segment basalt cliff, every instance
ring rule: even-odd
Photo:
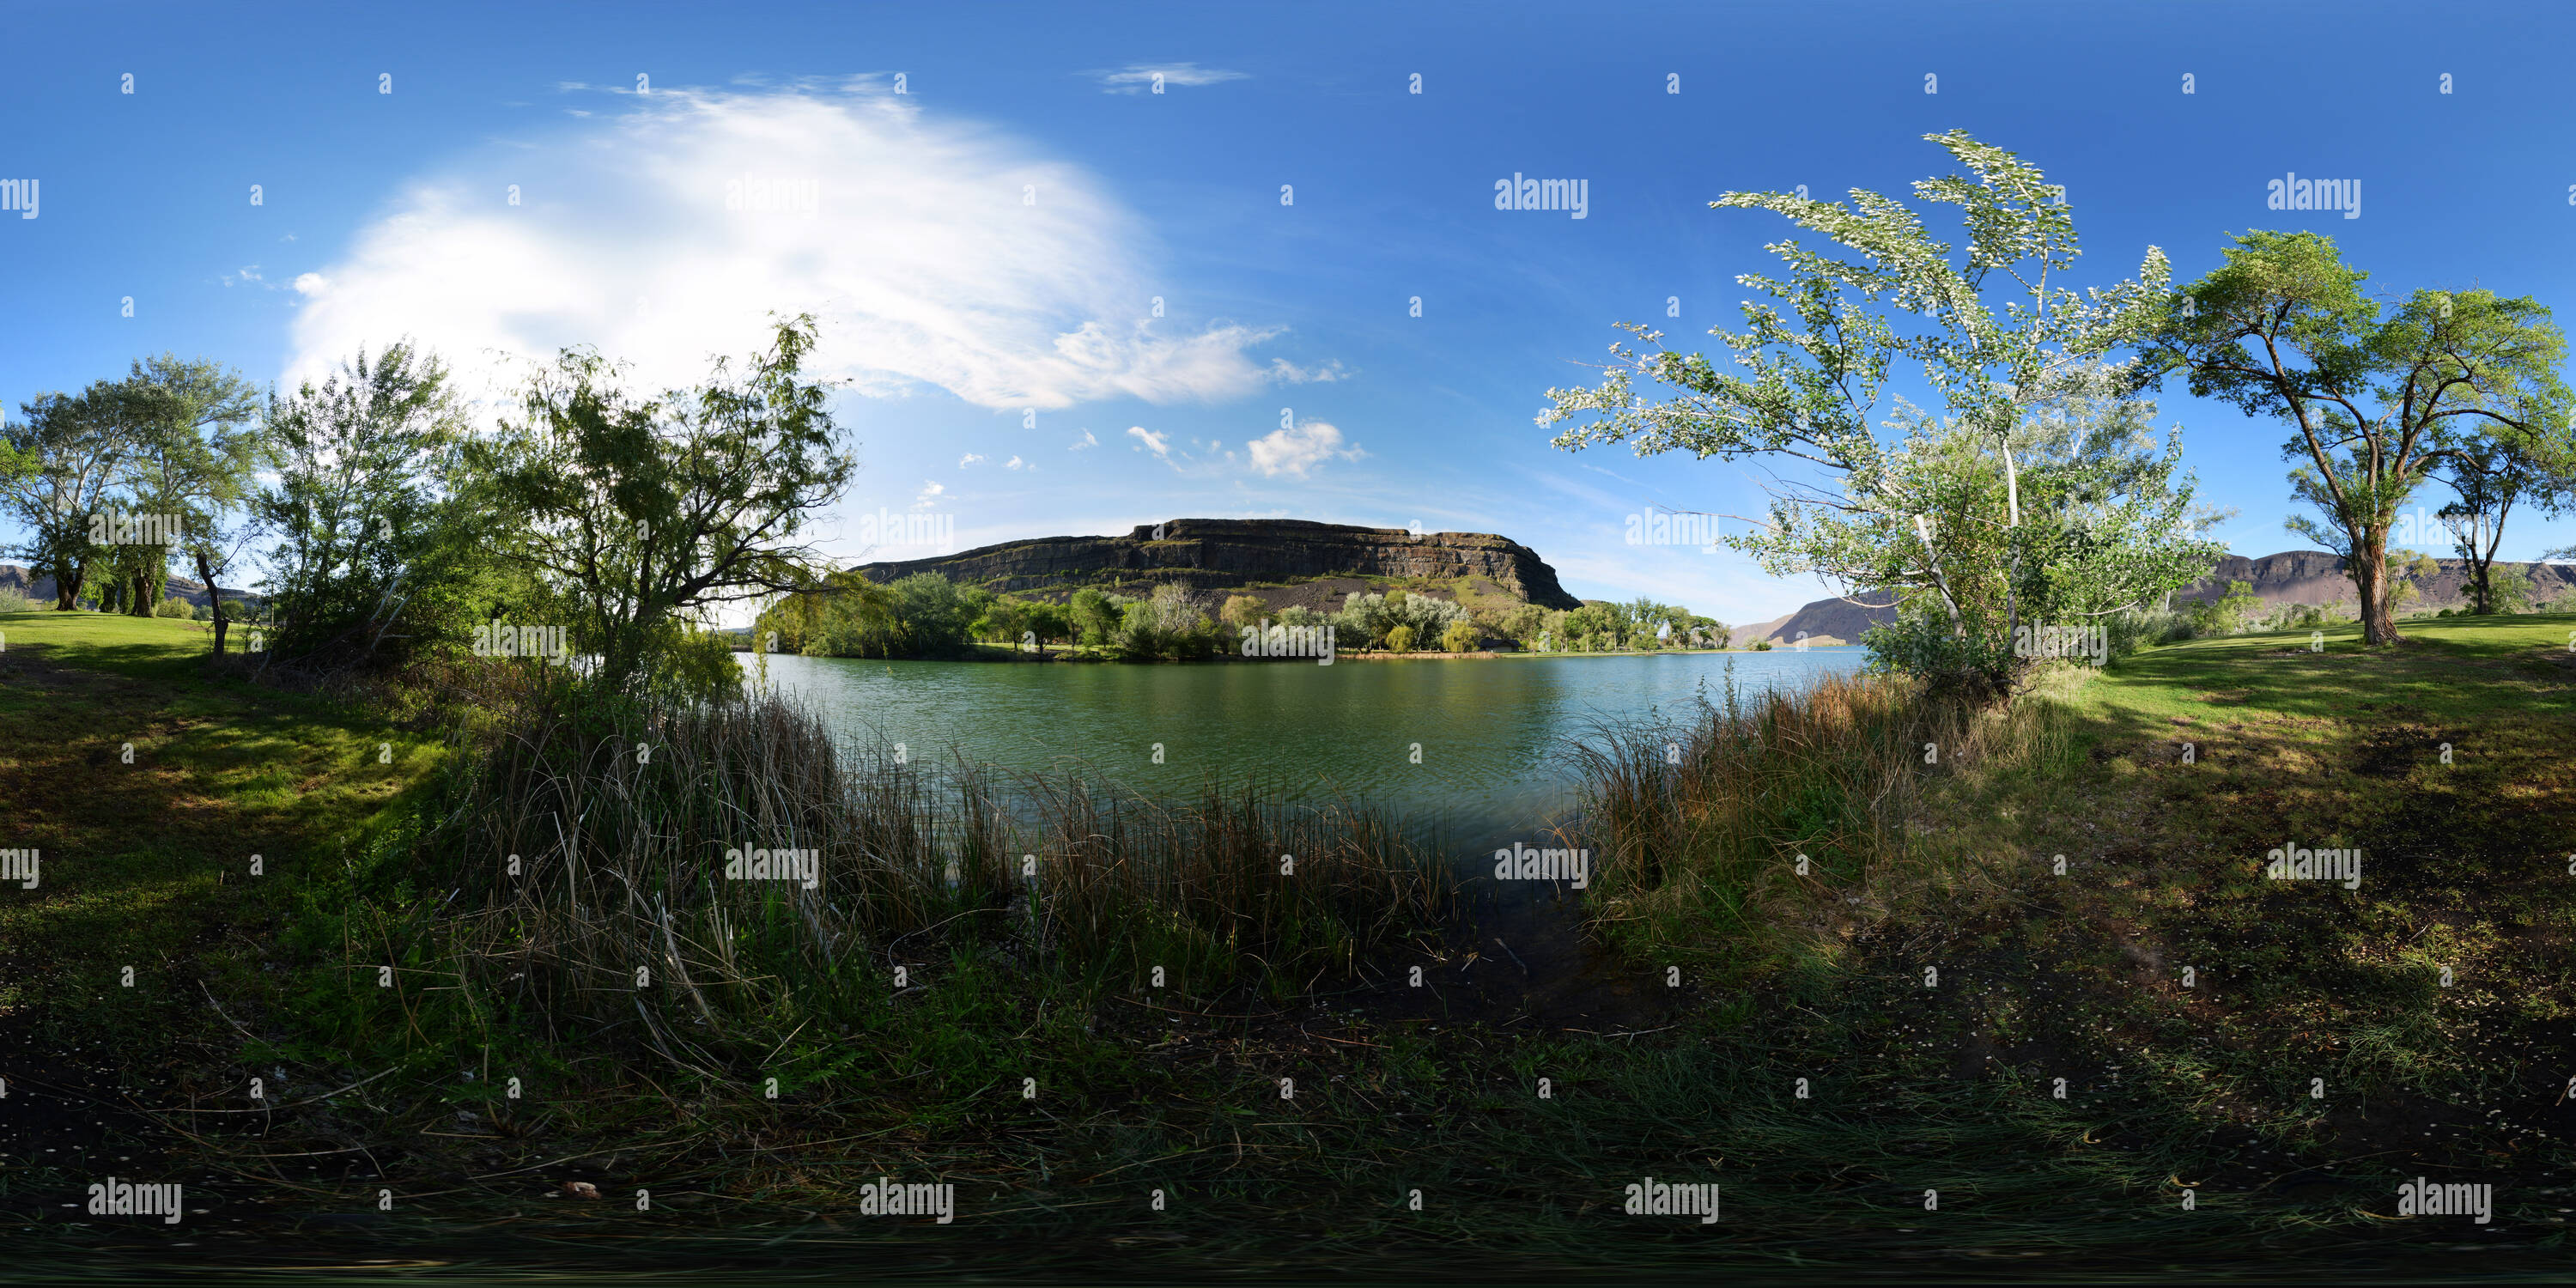
[[[1174,582],[1195,593],[1304,584],[1346,592],[1365,578],[1394,578],[1418,585],[1447,587],[1462,600],[1500,594],[1554,609],[1574,609],[1580,602],[1562,588],[1553,569],[1532,550],[1499,535],[1455,532],[1424,533],[1293,520],[1176,519],[1160,525],[1140,525],[1124,536],[1059,536],[1008,542],[935,557],[863,565],[858,572],[879,584],[919,573],[935,573],[986,589],[1059,598],[1085,586],[1131,593],[1156,583]]]

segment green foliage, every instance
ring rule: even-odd
[[[1851,590],[1896,595],[1900,617],[1867,637],[1880,664],[1975,688],[2008,687],[2022,668],[2011,650],[2016,625],[2074,620],[2145,602],[2200,577],[2223,551],[2195,535],[2211,518],[2194,510],[2189,476],[2177,480],[2179,434],[2157,456],[2149,430],[2154,408],[2125,396],[2128,379],[2106,356],[2148,334],[2160,318],[2167,270],[2162,252],[2149,249],[2137,278],[2080,293],[2051,283],[2080,253],[2062,192],[2014,155],[1955,132],[1931,137],[1970,172],[1917,182],[1922,200],[1961,207],[1970,240],[1962,256],[1931,235],[1917,212],[1890,198],[1856,189],[1848,206],[1779,193],[1726,193],[1714,206],[1768,208],[1826,236],[1845,260],[1784,241],[1768,248],[1787,264],[1787,279],[1743,278],[1769,300],[1744,305],[1745,331],[1714,331],[1745,375],[1729,374],[1704,355],[1664,351],[1661,332],[1624,324],[1648,351],[1617,344],[1597,389],[1553,389],[1541,425],[1592,418],[1554,440],[1563,449],[1629,441],[1640,456],[1678,450],[1721,459],[1784,455],[1822,469],[1820,482],[1774,489],[1768,525],[1725,539],[1777,576],[1818,574]],[[1874,422],[1899,363],[1916,363],[1945,400],[1947,415],[1926,414],[1897,398],[1888,441]],[[1669,400],[1649,401],[1634,388],[1638,376],[1678,391]]]
[[[1095,588],[1085,587],[1075,591],[1068,601],[1067,612],[1079,643],[1094,647],[1106,645],[1121,623],[1120,614],[1107,595]]]
[[[2262,602],[2252,591],[2249,582],[2232,579],[2225,594],[2218,600],[2195,600],[2186,611],[2193,635],[2201,637],[2238,634],[2248,629]]]
[[[461,640],[479,609],[478,586],[489,532],[476,525],[458,499],[457,448],[466,421],[438,359],[403,342],[370,359],[363,351],[317,386],[309,381],[268,403],[263,450],[278,482],[251,502],[251,510],[279,542],[270,554],[271,657],[315,669],[394,665],[440,642]]]
[[[1266,601],[1256,595],[1237,594],[1227,597],[1217,619],[1222,625],[1233,628],[1257,625],[1267,617],[1270,611]]]
[[[1456,653],[1473,651],[1479,642],[1480,633],[1472,623],[1462,620],[1450,624],[1440,638],[1440,646],[1443,651]]]
[[[1399,653],[1411,652],[1416,639],[1414,628],[1409,625],[1397,625],[1387,632],[1386,643],[1389,650]]]
[[[495,438],[468,443],[466,457],[476,474],[480,505],[498,526],[497,556],[533,580],[575,618],[581,643],[601,656],[595,679],[612,688],[630,688],[673,635],[669,622],[699,619],[715,607],[813,586],[816,558],[795,539],[812,517],[842,494],[856,462],[838,449],[839,431],[826,407],[827,388],[800,377],[817,335],[811,317],[777,322],[769,349],[751,356],[739,376],[723,358],[697,388],[644,398],[622,387],[623,370],[588,350],[565,350],[528,385],[521,420],[504,422]]]
[[[2176,369],[2189,372],[2191,391],[2291,425],[2281,452],[2292,462],[2292,495],[2322,517],[2294,516],[2285,526],[2344,557],[2360,596],[2366,642],[2394,641],[2394,598],[2384,585],[2389,538],[2399,509],[2436,467],[2486,438],[2541,461],[2565,462],[2576,455],[2576,429],[2566,428],[2575,401],[2558,373],[2565,341],[2546,308],[2530,297],[2506,298],[2487,290],[2419,291],[2387,306],[2361,292],[2365,274],[2346,265],[2332,240],[2319,234],[2257,231],[2237,235],[2223,266],[2175,295],[2139,370],[2148,382]]]
[[[195,618],[199,614],[196,606],[181,598],[172,597],[163,600],[152,608],[151,615],[158,618],[187,620]]]

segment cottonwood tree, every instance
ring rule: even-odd
[[[504,422],[495,437],[469,445],[466,458],[483,482],[483,503],[500,523],[494,553],[525,571],[577,614],[582,638],[601,657],[595,678],[614,689],[635,685],[653,660],[687,643],[688,620],[718,606],[813,588],[821,563],[813,549],[794,540],[815,514],[840,496],[856,466],[838,447],[840,432],[826,408],[827,387],[800,376],[817,334],[810,315],[776,324],[769,349],[752,356],[738,374],[724,358],[697,388],[641,398],[622,387],[623,369],[589,350],[568,350],[530,379],[520,419]]]
[[[223,656],[229,620],[217,580],[236,560],[250,536],[241,518],[262,446],[258,390],[234,371],[207,360],[181,360],[168,353],[138,362],[117,390],[134,445],[126,467],[139,509],[179,516],[176,552],[191,559],[210,599],[215,657]],[[160,598],[165,578],[149,576],[149,584],[136,583],[135,605],[147,615]],[[166,555],[158,570],[166,575]]]
[[[1767,298],[1743,304],[1744,330],[1713,329],[1738,371],[1663,348],[1663,334],[1631,323],[1596,389],[1553,389],[1541,426],[1590,417],[1554,440],[1563,449],[1628,441],[1640,456],[1680,450],[1705,459],[1769,458],[1813,476],[1774,484],[1766,517],[1723,539],[1775,575],[1817,574],[1853,593],[1894,593],[1899,619],[1869,637],[1882,661],[1975,691],[2008,690],[2020,668],[2011,644],[2018,626],[2131,609],[2205,574],[2222,551],[2196,535],[2212,518],[2194,507],[2189,477],[2177,482],[2178,433],[2158,456],[2147,439],[2152,406],[2121,397],[2126,377],[2105,358],[2149,333],[2160,317],[2169,272],[2160,250],[2148,249],[2137,278],[2076,292],[2060,283],[2081,251],[2062,191],[2013,154],[1958,132],[1929,136],[1967,171],[1915,183],[1919,200],[1959,207],[1968,240],[1962,249],[1936,238],[1906,203],[1856,188],[1842,204],[1777,193],[1725,193],[1711,208],[1767,208],[1828,239],[1827,251],[1785,241],[1768,246],[1787,272],[1737,279]],[[1943,402],[1938,416],[1893,398],[1890,382],[1916,367]],[[1652,403],[1636,390],[1640,379],[1675,392]]]
[[[2445,477],[2458,496],[2436,514],[2453,536],[2454,546],[2466,566],[2473,610],[2480,614],[2505,611],[2494,574],[2495,556],[2508,515],[2518,503],[2532,502],[2553,516],[2565,511],[2572,502],[2566,483],[2531,455],[2523,444],[2480,436],[2454,450]]]
[[[2435,467],[2481,436],[2518,445],[2536,459],[2555,462],[2568,456],[2569,391],[2557,373],[2566,346],[2547,309],[2528,297],[2506,298],[2487,290],[2419,291],[2388,306],[2361,293],[2364,273],[2346,266],[2331,239],[2314,233],[2256,231],[2237,235],[2220,268],[2176,294],[2138,370],[2146,383],[2178,370],[2189,374],[2190,391],[2293,426],[2282,454],[2299,465],[2291,474],[2293,496],[2319,509],[2323,523],[2299,515],[2287,525],[2341,555],[2359,596],[2364,641],[2373,645],[2399,641],[2388,578],[2389,538],[2399,510]]]
[[[52,577],[59,611],[71,611],[79,600],[92,562],[102,551],[90,542],[91,520],[120,482],[133,441],[118,410],[115,386],[102,380],[76,396],[49,392],[21,405],[22,418],[0,432],[21,469],[0,483],[0,502],[28,534],[11,552],[29,560],[31,577]]]

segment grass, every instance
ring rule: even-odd
[[[2386,1266],[2399,1249],[2473,1242],[2563,1256],[2567,1194],[2571,891],[2560,849],[2576,836],[2576,773],[2563,749],[2571,687],[2563,617],[2409,623],[2410,645],[2364,654],[2344,634],[2233,637],[2148,650],[2100,674],[2065,673],[2007,717],[1931,714],[1855,686],[1817,704],[1767,703],[1700,731],[1677,775],[1651,740],[1610,753],[1599,782],[1624,794],[1595,908],[1624,949],[1570,968],[1621,999],[1574,1016],[1504,958],[1400,937],[1345,956],[1361,973],[1272,990],[1138,979],[1131,959],[1089,975],[1013,933],[922,937],[897,953],[919,976],[855,992],[753,1059],[635,1062],[569,1002],[550,1038],[536,1009],[486,1008],[489,1039],[460,1045],[455,986],[420,966],[458,945],[428,936],[411,962],[352,932],[353,920],[415,916],[442,899],[401,828],[443,752],[421,742],[371,785],[363,751],[388,731],[317,704],[195,678],[180,624],[73,618],[43,660],[97,666],[52,694],[0,688],[9,744],[167,722],[147,785],[163,801],[203,797],[296,857],[291,886],[159,884],[139,857],[95,927],[14,922],[13,951],[106,962],[68,934],[166,934],[169,909],[194,919],[170,950],[209,965],[227,1017],[171,1005],[182,1057],[137,1080],[157,1104],[238,1110],[249,1072],[282,1071],[293,1097],[270,1114],[175,1116],[226,1202],[351,1211],[391,1187],[401,1204],[362,1246],[539,1231],[604,1255],[638,1228],[623,1195],[650,1188],[657,1259],[744,1257],[774,1240],[1008,1272],[1113,1267],[1122,1275],[1360,1263],[1390,1274],[1836,1266],[1927,1255],[2105,1273],[2294,1256],[2315,1269]],[[1162,852],[1255,819],[1214,800],[1160,821],[1059,809],[1050,855],[1128,827],[1165,828],[1151,845],[1095,840],[1105,943],[1142,903],[1118,857]],[[2397,1176],[2496,1182],[2495,1227],[2390,1220]],[[959,1184],[958,1225],[833,1218],[878,1176]],[[1620,1215],[1621,1186],[1645,1176],[1725,1185],[1721,1224]],[[2284,841],[2365,849],[2362,888],[2261,880],[2260,852]],[[214,750],[260,725],[320,801],[226,777]],[[147,792],[87,821],[90,849],[151,850]],[[1530,991],[1517,1009],[1479,1014],[1452,982],[1498,976]],[[674,993],[656,1018],[678,1052],[718,1046]],[[940,881],[916,889],[910,925],[976,906]],[[592,1180],[612,1203],[540,1202],[564,1180]],[[39,982],[18,1003],[79,1008],[89,994]],[[729,1031],[755,1012],[758,988],[708,1006]],[[472,815],[485,852],[529,818]],[[1926,720],[1946,749],[1934,767],[1904,754]],[[114,778],[39,776],[66,802]],[[679,953],[696,973],[717,947],[704,935]],[[985,890],[1011,916],[1009,870]],[[1683,899],[1674,871],[1709,877]]]

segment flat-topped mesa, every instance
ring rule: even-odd
[[[1377,576],[1434,580],[1481,577],[1497,589],[1546,608],[1573,609],[1581,603],[1562,589],[1554,570],[1530,549],[1497,534],[1447,532],[1416,535],[1405,529],[1363,527],[1294,520],[1176,519],[1160,525],[1141,525],[1125,536],[1062,536],[1001,543],[945,556],[864,565],[857,571],[879,584],[926,572],[996,591],[1048,593],[1144,582],[1176,582],[1195,592],[1316,578]]]

